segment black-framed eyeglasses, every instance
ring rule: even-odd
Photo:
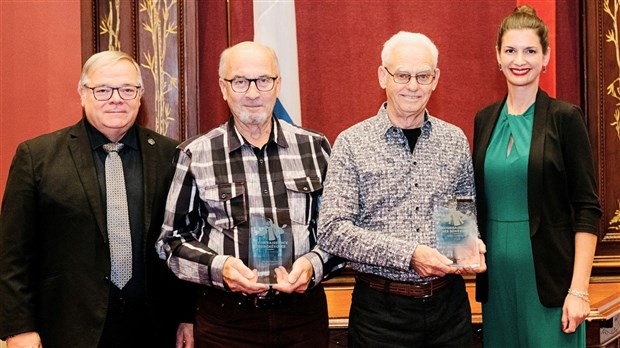
[[[412,75],[408,73],[402,72],[397,72],[393,75],[384,65],[383,67],[389,75],[391,75],[395,83],[402,84],[408,84],[413,76],[419,85],[428,85],[432,83],[436,75],[429,73],[423,73]]]
[[[84,87],[92,90],[95,100],[100,101],[106,101],[112,98],[113,94],[116,89],[121,99],[126,100],[132,100],[136,98],[142,86],[132,86],[112,87],[104,86],[94,87],[90,87],[84,84]]]
[[[250,79],[242,77],[236,77],[232,79],[223,79],[230,83],[233,91],[239,93],[244,93],[248,91],[250,86],[253,81],[256,87],[259,91],[264,92],[270,91],[275,87],[275,82],[278,77],[261,76],[255,79]]]

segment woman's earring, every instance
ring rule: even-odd
[[[547,73],[547,69],[546,66],[543,66],[543,73]]]
[[[502,67],[501,63],[498,63],[499,72],[500,71],[502,71]]]

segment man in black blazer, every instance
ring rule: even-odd
[[[143,89],[139,66],[130,56],[121,52],[107,51],[93,55],[84,65],[78,89],[85,116],[75,125],[24,142],[19,145],[11,166],[0,213],[0,337],[7,340],[8,347],[175,347],[189,347],[193,346],[191,304],[184,300],[185,285],[172,274],[156,254],[154,245],[162,223],[165,199],[172,172],[172,160],[177,142],[135,124]],[[107,143],[123,143],[118,153],[122,163],[128,211],[128,228],[121,231],[128,242],[123,245],[131,256],[126,264],[131,276],[125,284],[113,283],[111,249],[117,245],[110,237],[108,226],[111,217],[127,216],[127,209],[107,208],[108,199],[106,193],[106,153],[102,147]]]

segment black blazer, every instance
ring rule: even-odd
[[[83,120],[73,126],[23,142],[18,147],[9,174],[0,214],[0,337],[28,331],[39,331],[44,347],[96,347],[105,324],[109,293],[110,259],[104,210],[89,138]],[[175,311],[182,306],[178,303],[180,296],[175,296],[175,304],[163,300],[184,285],[170,271],[156,253],[155,244],[161,228],[167,191],[173,170],[172,161],[177,142],[139,126],[137,130],[143,165],[145,237],[143,235],[148,308],[151,313],[153,334],[163,346],[173,346],[177,323],[182,319],[188,320],[189,314]]]
[[[530,230],[537,285],[540,302],[546,307],[561,307],[563,303],[572,279],[574,255],[574,233],[579,232],[598,233],[598,221],[601,216],[591,150],[583,115],[578,107],[549,97],[545,92],[539,89],[536,99],[532,138],[528,166],[528,206]],[[506,100],[506,96],[502,101],[497,102],[479,111],[475,118],[473,156],[477,197],[477,205],[479,226],[482,239],[486,242],[486,195],[484,183],[484,163],[488,145],[502,108]],[[478,274],[476,286],[476,299],[485,303],[489,295],[487,274]],[[497,271],[489,268],[490,272]]]

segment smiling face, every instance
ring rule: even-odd
[[[99,101],[94,98],[92,90],[82,86],[79,90],[81,101],[87,120],[92,125],[103,134],[111,141],[118,141],[134,123],[136,119],[140,105],[140,100],[142,93],[142,88],[135,99],[127,100],[123,100],[116,89],[111,98],[106,101]],[[89,73],[84,81],[84,85],[91,87],[98,87],[105,86],[110,87],[135,86],[139,86],[138,75],[136,69],[132,62],[126,59],[121,59],[117,61],[100,67]]]
[[[227,103],[236,123],[240,122],[246,125],[263,125],[270,120],[280,89],[280,78],[275,79],[273,89],[266,91],[259,91],[254,81],[250,85],[246,92],[234,92],[229,81],[236,78],[256,79],[262,77],[278,77],[279,74],[275,58],[271,52],[263,46],[250,42],[245,42],[232,47],[227,54],[226,59],[223,63],[222,76],[219,81],[220,88],[224,99]]]
[[[550,57],[550,51],[548,48],[544,54],[539,37],[533,29],[518,29],[506,31],[502,39],[502,47],[499,48],[497,54],[498,63],[501,64],[503,73],[506,77],[509,88],[516,87],[525,87],[538,88],[539,78],[544,66],[548,64]]]
[[[384,65],[379,67],[378,71],[380,86],[385,89],[388,103],[387,112],[393,124],[402,128],[413,128],[421,126],[426,106],[437,85],[439,77],[439,70],[434,66],[432,53],[425,46],[402,43],[394,47]],[[392,77],[385,69],[386,68],[393,74],[406,73],[412,76],[411,80],[405,84],[396,83]],[[429,85],[420,85],[414,77],[419,74],[430,74],[435,75],[434,80]]]

